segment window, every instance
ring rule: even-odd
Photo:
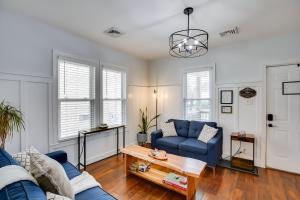
[[[87,129],[93,127],[95,123],[95,67],[80,63],[67,58],[59,57],[58,62],[58,99],[59,131],[61,139],[69,138],[77,135],[79,130]]]
[[[102,117],[102,122],[105,123],[112,125],[113,124],[124,124],[125,122],[126,100],[126,73],[121,71],[109,69],[107,68],[103,68],[102,75],[102,95],[103,99],[102,104],[103,104],[102,109],[103,110]]]
[[[207,70],[202,70],[184,73],[184,83],[185,81],[184,88],[184,107],[185,119],[190,120],[207,121],[211,120],[212,116],[212,96],[211,91],[212,85],[211,70],[205,69]]]

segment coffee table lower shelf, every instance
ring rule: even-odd
[[[126,175],[132,174],[163,187],[176,192],[185,196],[187,200],[195,199],[196,187],[196,183],[201,174],[206,166],[206,163],[199,160],[194,159],[175,155],[171,154],[168,154],[168,160],[164,161],[158,160],[153,158],[149,156],[151,149],[146,148],[135,145],[131,145],[121,150],[121,152],[125,154],[125,169]],[[171,172],[187,177],[187,190],[171,185],[164,183],[164,178]],[[149,171],[145,172],[141,172],[131,171],[131,165],[136,162],[141,161],[146,162],[151,164]]]
[[[151,168],[150,167],[149,171],[145,172],[138,172],[129,170],[128,172],[135,175],[147,180],[154,183],[179,193],[183,195],[187,195],[187,191],[179,188],[174,187],[176,186],[169,185],[163,182],[163,179],[169,174],[163,171]]]

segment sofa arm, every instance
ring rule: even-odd
[[[218,131],[215,137],[208,141],[208,161],[208,165],[212,167],[215,167],[222,155],[222,151],[223,137],[223,131],[221,127],[218,127],[219,130]]]
[[[163,135],[163,134],[161,129],[154,131],[151,133],[151,146],[152,148],[156,148],[156,140],[164,136]]]
[[[55,160],[59,162],[60,163],[64,163],[68,161],[67,154],[65,151],[55,151],[47,154],[46,155]]]

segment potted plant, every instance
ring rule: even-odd
[[[148,132],[149,129],[155,126],[156,125],[151,125],[153,121],[154,120],[160,116],[159,114],[155,116],[149,120],[148,119],[147,106],[144,112],[142,109],[139,110],[140,112],[141,123],[138,126],[140,130],[140,131],[137,135],[137,140],[139,144],[143,144],[147,142],[147,138]]]
[[[5,142],[7,138],[8,137],[12,137],[14,132],[15,131],[20,132],[24,127],[23,115],[21,111],[10,105],[5,103],[3,100],[0,104],[0,148],[4,149],[5,147]]]

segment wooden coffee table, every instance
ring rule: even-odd
[[[194,159],[175,155],[171,154],[168,154],[168,160],[164,161],[158,160],[153,158],[149,156],[150,149],[142,147],[135,145],[131,145],[121,150],[121,152],[125,154],[126,158],[126,175],[133,174],[164,187],[179,193],[185,195],[188,200],[192,199],[195,195],[196,189],[196,181],[197,179],[203,171],[206,165],[206,163],[199,160]],[[163,183],[163,179],[166,177],[169,172],[173,172],[179,175],[183,175],[183,176],[187,177],[187,190],[183,190],[167,184]],[[130,165],[139,160],[147,161],[151,163],[150,171],[145,172],[138,172],[130,170]]]

